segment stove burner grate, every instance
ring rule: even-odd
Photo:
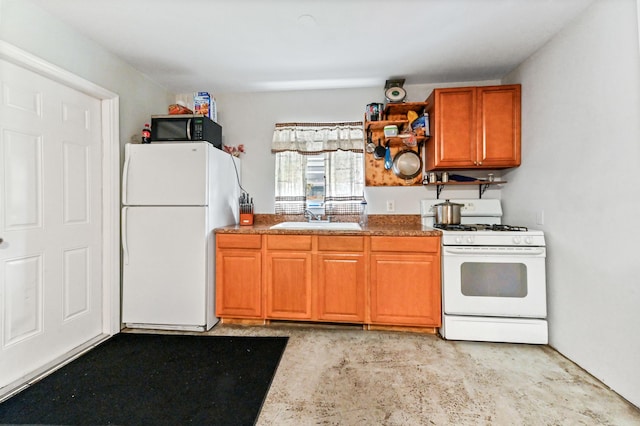
[[[516,226],[497,224],[493,224],[489,229],[493,231],[510,231],[523,232],[527,232],[528,228],[521,226]]]
[[[517,226],[498,224],[435,224],[434,228],[450,231],[494,231],[499,232],[503,231],[522,232],[527,232],[528,228],[521,226]]]
[[[451,231],[477,231],[478,229],[476,225],[472,225],[452,224],[435,224],[434,227],[439,229]]]

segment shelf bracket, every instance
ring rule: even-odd
[[[479,184],[479,199],[481,199],[483,194],[487,190],[490,185],[488,184]]]

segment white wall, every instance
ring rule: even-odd
[[[254,198],[256,213],[274,213],[274,156],[271,152],[271,143],[275,122],[307,122],[362,121],[366,104],[373,102],[382,102],[384,98],[382,86],[373,88],[306,91],[293,91],[225,94],[217,96],[218,120],[223,128],[223,142],[227,145],[245,144],[246,153],[242,155],[243,166],[242,171],[243,186]],[[386,213],[386,200],[395,200],[395,214],[419,214],[419,199],[436,198],[434,187],[405,187],[366,187],[365,192],[370,213],[377,214]],[[406,85],[407,101],[418,102],[424,101],[435,87],[499,84],[498,80],[478,82],[437,85]],[[453,189],[450,187],[442,192],[441,197],[462,198],[476,198],[478,194],[477,187],[465,187]],[[500,190],[496,188],[486,191],[484,198],[499,198]]]
[[[640,228],[636,217],[640,207],[640,188],[638,181],[640,170],[640,68],[636,0],[599,0],[574,22],[509,76],[505,83],[522,83],[522,166],[506,174],[509,181],[502,193],[506,221],[544,229],[548,247],[548,293],[550,344],[636,405],[640,406],[640,252]],[[536,225],[536,214],[544,211],[544,225]]]
[[[131,137],[135,135],[137,141],[144,124],[149,121],[151,114],[166,113],[167,107],[175,97],[164,88],[151,80],[99,45],[79,33],[41,9],[23,0],[0,0],[0,39],[12,44],[51,63],[78,75],[119,95],[120,115],[120,135],[122,144],[130,141]]]

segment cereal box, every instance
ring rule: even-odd
[[[213,121],[217,121],[217,113],[215,104],[215,100],[212,98],[208,92],[194,92],[194,113],[203,115],[213,120]]]

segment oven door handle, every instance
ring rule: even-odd
[[[546,251],[545,247],[528,247],[524,248],[512,247],[501,247],[497,248],[489,247],[478,248],[460,247],[444,247],[443,249],[444,253],[449,254],[467,255],[471,256],[476,255],[480,256],[483,255],[510,255],[533,256],[545,255]]]

